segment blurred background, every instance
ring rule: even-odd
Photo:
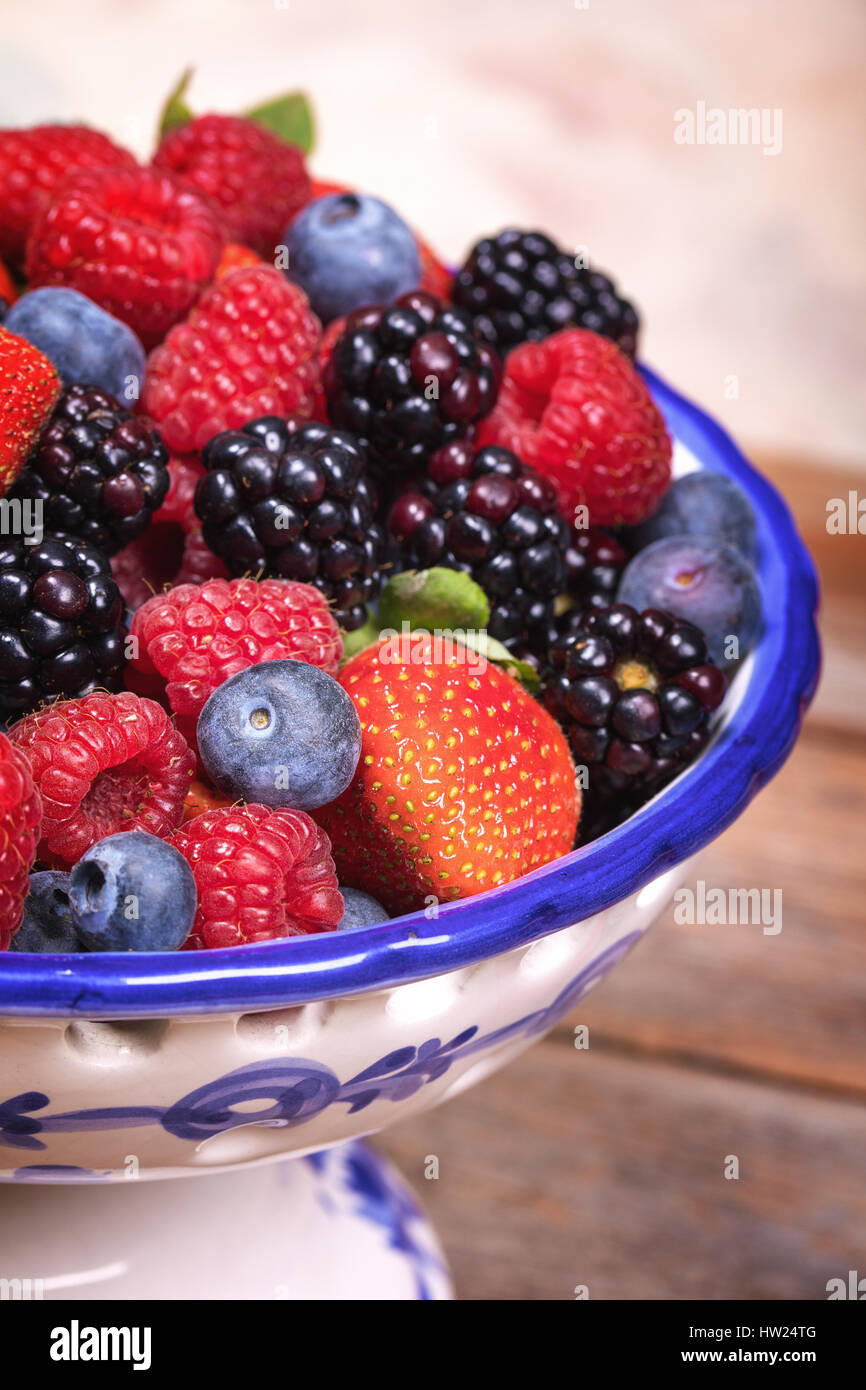
[[[592,1298],[824,1298],[827,1279],[866,1269],[866,1191],[863,1186],[866,873],[860,848],[866,807],[865,537],[827,534],[828,499],[865,495],[866,260],[863,255],[866,12],[860,0],[538,0],[368,0],[138,0],[134,7],[117,0],[3,0],[0,124],[83,118],[147,156],[162,100],[189,63],[197,69],[189,100],[196,110],[236,110],[295,87],[311,93],[319,122],[313,171],[386,197],[448,261],[459,261],[477,237],[506,225],[539,226],[613,276],[643,314],[642,358],[722,421],[787,496],[823,573],[826,673],[803,739],[785,771],[693,868],[708,885],[781,888],[785,929],[774,938],[753,927],[676,927],[669,912],[597,995],[506,1072],[382,1141],[420,1193],[445,1238],[462,1298],[567,1299],[583,1284]],[[716,108],[765,110],[772,140],[750,144],[677,143],[677,112]],[[590,1050],[574,1050],[575,1025],[590,1027]],[[423,1180],[428,1154],[439,1156],[439,1180]],[[729,1154],[740,1157],[739,1180],[722,1174]]]

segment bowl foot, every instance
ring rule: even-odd
[[[150,1300],[444,1300],[453,1297],[448,1271],[437,1239],[416,1201],[397,1171],[366,1144],[356,1141],[306,1157],[208,1176],[200,1180],[59,1183],[56,1170],[30,1169],[27,1183],[0,1184],[0,1288],[8,1298]]]

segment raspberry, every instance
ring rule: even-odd
[[[201,523],[195,513],[194,504],[195,486],[205,471],[195,455],[169,459],[168,468],[170,483],[163,505],[154,513],[149,529],[111,558],[112,573],[130,609],[134,611],[155,594],[182,584],[201,584],[210,578],[227,578],[226,567],[207,545],[202,536]]]
[[[473,248],[454,281],[454,303],[472,314],[478,334],[504,354],[517,343],[542,339],[570,325],[586,328],[612,339],[629,358],[635,357],[639,319],[632,305],[617,295],[612,282],[604,274],[576,265],[575,258],[560,250],[549,238],[538,232],[507,228],[497,236],[482,239]]]
[[[115,168],[74,171],[57,189],[35,223],[28,247],[28,276],[32,288],[43,285],[65,285],[75,289],[130,326],[148,349],[161,341],[171,327],[185,317],[215,273],[223,245],[216,213],[205,201],[170,174],[153,169]]]
[[[0,497],[12,485],[25,465],[28,455],[49,417],[60,390],[60,380],[51,362],[37,349],[23,339],[0,328]]]
[[[11,496],[41,501],[47,528],[81,538],[109,556],[145,531],[168,491],[167,454],[159,436],[145,421],[134,418],[114,397],[98,387],[73,384],[63,391],[39,442],[11,492]]]
[[[29,872],[35,856],[42,814],[41,799],[35,787],[28,758],[4,735],[0,734],[0,951],[8,949],[13,934],[19,925],[23,902],[29,890]]]
[[[166,694],[172,711],[195,721],[209,695],[228,677],[259,662],[283,659],[306,661],[334,675],[343,652],[339,630],[324,598],[312,586],[279,580],[216,579],[199,586],[186,584],[150,599],[134,614],[131,633],[138,641],[138,655],[131,664],[144,675],[159,674],[166,682]]]
[[[255,803],[241,807],[208,811],[183,825],[171,838],[171,843],[185,856],[194,873],[198,895],[198,908],[193,929],[183,949],[219,948],[334,930],[345,913],[327,835],[304,811],[273,810]]]
[[[254,417],[270,414],[308,418],[321,411],[321,390],[317,351],[322,329],[301,291],[270,266],[237,270],[210,288],[188,319],[171,332],[163,346],[151,355],[142,403],[145,411],[156,421],[169,448],[181,452],[197,451],[222,430],[238,428]]]
[[[636,369],[612,342],[586,329],[567,329],[538,343],[526,343],[514,349],[507,359],[498,402],[490,416],[478,428],[477,443],[506,446],[556,483],[563,511],[574,516],[577,506],[585,506],[593,525],[633,524],[643,520],[655,510],[670,481],[672,446],[663,419]]]
[[[58,184],[74,169],[100,169],[110,167],[136,168],[133,156],[113,143],[106,135],[83,126],[50,125],[25,129],[0,130],[0,205],[4,209],[0,227],[0,254],[12,265],[23,265],[27,240],[37,216],[49,200]]]
[[[27,753],[42,800],[43,816],[38,858],[56,867],[74,864],[97,840],[121,831],[140,829],[164,839],[179,824],[196,758],[161,706],[126,691],[113,695],[98,693],[54,704],[17,722],[10,731],[10,739]]]
[[[271,257],[291,220],[309,200],[310,182],[301,151],[251,120],[229,115],[210,114],[197,118],[166,135],[153,158],[154,166],[172,171],[209,198],[218,209],[227,240],[247,245],[262,256]]]

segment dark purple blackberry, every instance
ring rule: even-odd
[[[469,441],[458,441],[446,445],[431,457],[423,489],[402,494],[390,510],[387,528],[399,547],[398,567],[424,569],[439,565],[469,573],[483,588],[492,606],[488,627],[491,636],[512,647],[527,644],[545,652],[553,629],[553,601],[564,588],[571,531],[557,509],[557,495],[551,483],[507,449],[488,446],[477,451]]]
[[[613,340],[628,357],[635,358],[639,323],[638,316],[631,303],[618,296],[610,279],[601,273],[577,266],[574,258],[558,248],[552,240],[542,233],[511,228],[477,242],[455,278],[453,290],[454,303],[471,314],[478,334],[503,354],[521,342],[538,341],[566,327],[584,327]]]
[[[426,292],[415,291],[401,297],[391,307],[363,309],[351,314],[324,371],[330,418],[336,425],[352,430],[368,446],[372,466],[386,480],[406,481],[419,472],[428,457],[443,445],[468,435],[476,422],[489,413],[495,401],[500,379],[500,363],[494,350],[476,339],[470,316],[442,304]]]
[[[45,700],[58,696],[82,696],[97,688],[117,689],[125,659],[125,607],[104,553],[76,537],[48,533],[39,544],[28,545],[22,540],[4,537],[0,542],[0,722],[6,723],[35,709]]]
[[[581,822],[581,839],[589,838],[621,820],[652,796],[697,756],[709,738],[708,717],[725,696],[726,676],[708,659],[706,639],[699,629],[655,608],[640,613],[626,604],[615,604],[586,613],[579,629],[553,643],[542,681],[546,706],[565,731],[577,765],[588,769],[588,785]]]
[[[207,545],[226,563],[233,575],[282,578],[314,584],[331,603],[338,623],[349,631],[362,626],[367,617],[366,604],[377,595],[382,581],[381,567],[384,539],[382,528],[375,524],[376,493],[368,475],[365,450],[353,435],[316,422],[286,421],[277,417],[264,417],[246,423],[241,430],[224,432],[209,440],[201,456],[208,473],[196,484],[195,507]]]
[[[9,493],[10,497],[31,498],[42,502],[45,529],[77,536],[111,556],[147,529],[153,512],[161,505],[169,488],[168,455],[154,428],[136,418],[113,397],[99,387],[74,384],[63,390],[39,443]]]

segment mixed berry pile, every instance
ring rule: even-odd
[[[158,147],[144,164],[105,135],[76,125],[0,131],[0,950],[35,952],[203,950],[375,925],[391,916],[503,886],[619,825],[690,765],[708,743],[730,679],[760,631],[753,514],[744,494],[727,478],[704,470],[672,480],[672,439],[635,362],[640,320],[609,277],[534,228],[477,229],[463,265],[454,275],[388,201],[310,176],[310,118],[294,98],[243,116],[190,113],[181,89],[167,106]]]

